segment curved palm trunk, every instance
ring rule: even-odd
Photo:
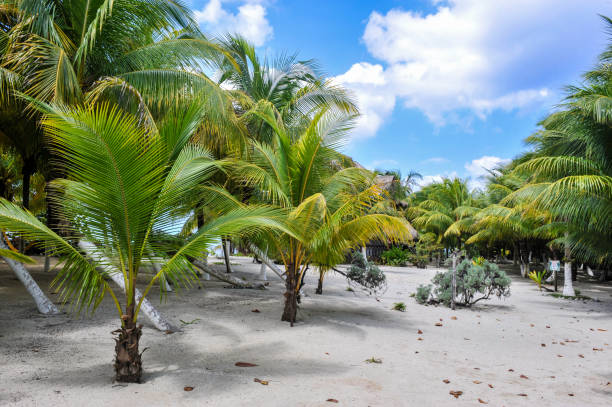
[[[285,300],[284,310],[281,319],[283,321],[290,322],[292,327],[296,319],[298,305],[297,302],[298,273],[297,268],[294,264],[288,264],[287,269],[287,276],[285,281],[286,285]]]
[[[133,319],[134,317],[134,306],[133,304],[128,307],[127,314],[122,316],[122,327],[112,333],[117,333],[115,351],[115,361],[114,365],[116,375],[115,380],[119,382],[140,383],[142,374],[142,353],[139,353],[139,341],[142,334],[142,325],[137,326]]]
[[[17,277],[23,284],[28,292],[32,297],[40,313],[47,315],[60,314],[59,310],[47,296],[43,292],[22,263],[16,261],[8,258],[3,258],[3,259],[13,271]],[[8,248],[0,235],[0,248],[4,249],[8,249]]]

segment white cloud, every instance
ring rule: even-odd
[[[483,156],[465,164],[465,168],[470,175],[469,185],[471,189],[478,188],[483,189],[485,185],[485,177],[490,175],[489,171],[510,163],[512,159],[506,159],[494,156]]]
[[[209,0],[201,10],[194,11],[196,20],[201,24],[205,32],[215,34],[235,33],[243,35],[256,46],[261,46],[273,36],[273,29],[266,17],[266,10],[262,1],[254,0],[244,0],[237,8],[236,13],[232,13],[225,8],[223,4],[224,0]]]
[[[362,62],[353,65],[346,73],[332,78],[337,83],[343,85],[351,90],[357,100],[361,113],[358,119],[356,129],[352,134],[355,138],[373,136],[383,123],[386,118],[391,114],[395,105],[395,96],[389,93],[387,88],[382,65],[378,64],[371,64],[366,62]]]
[[[586,69],[601,46],[592,39],[601,37],[602,25],[597,15],[612,5],[610,0],[595,1],[573,0],[515,0],[509,1],[450,0],[432,2],[438,8],[429,15],[394,8],[385,14],[371,12],[362,38],[370,54],[382,62],[378,64],[363,62],[354,64],[347,72],[336,79],[355,92],[365,116],[359,124],[359,134],[373,136],[394,109],[396,100],[401,102],[404,107],[420,109],[435,125],[455,124],[457,111],[468,121],[471,114],[483,119],[496,110],[510,111],[553,102],[560,81],[567,80],[565,73],[574,73]]]
[[[481,177],[489,175],[489,172],[486,170],[492,170],[496,168],[507,164],[511,162],[511,159],[506,159],[494,156],[484,156],[465,164],[465,168],[472,177]]]
[[[443,174],[427,175],[423,175],[422,179],[418,180],[417,185],[417,190],[423,187],[434,183],[441,182],[444,178],[448,178],[452,179],[458,177],[456,170],[451,172],[447,172]]]

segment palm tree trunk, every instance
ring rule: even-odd
[[[565,237],[566,241],[565,242],[564,265],[564,280],[563,295],[568,296],[575,297],[575,292],[573,287],[572,278],[571,249],[569,245],[568,238],[568,232],[566,232]]]
[[[60,314],[60,312],[50,299],[43,292],[31,276],[23,264],[14,260],[2,257],[4,260],[14,272],[17,277],[23,284],[30,295],[33,298],[39,312],[46,315]],[[0,235],[0,248],[4,249],[8,249],[8,248]]]
[[[288,264],[287,269],[287,277],[285,281],[286,285],[285,300],[284,310],[281,319],[281,321],[291,322],[290,323],[292,327],[294,323],[296,318],[298,304],[297,303],[297,289],[296,291],[298,280],[297,282],[298,277],[297,266],[293,264]]]
[[[265,253],[256,246],[253,243],[249,244],[249,248],[262,262],[283,280],[284,280],[284,273],[268,258],[266,253]]]
[[[116,352],[114,365],[116,375],[115,380],[119,382],[140,383],[142,374],[142,364],[141,353],[139,353],[139,341],[142,334],[142,325],[137,326],[134,320],[134,304],[132,303],[127,310],[127,314],[122,316],[122,327],[112,333],[117,333],[115,351]]]
[[[322,294],[323,286],[324,273],[322,269],[319,269],[319,276],[317,290],[316,288],[315,294],[319,294],[320,295]]]
[[[232,270],[230,262],[230,258],[229,249],[230,241],[226,239],[222,238],[222,245],[224,256],[226,268],[226,273],[232,273]]]

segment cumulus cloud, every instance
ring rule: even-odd
[[[234,13],[228,10],[224,5],[225,0],[209,0],[201,10],[195,10],[194,13],[196,19],[207,33],[215,34],[236,33],[242,35],[247,38],[256,46],[261,46],[273,36],[273,29],[266,17],[266,9],[262,1],[254,0],[248,0],[242,1]]]
[[[373,135],[393,110],[397,100],[406,108],[418,108],[434,123],[439,126],[454,122],[453,115],[459,112],[465,116],[467,112],[483,120],[494,110],[510,111],[550,102],[561,81],[567,80],[567,74],[582,70],[601,46],[591,39],[600,37],[602,27],[596,15],[612,5],[611,0],[595,1],[573,0],[521,0],[505,1],[457,0],[433,1],[437,9],[430,15],[394,8],[385,14],[371,12],[362,39],[370,54],[382,62],[378,64],[362,62],[356,63],[344,74],[337,77],[340,82],[354,90],[365,116],[360,123],[360,134]]]
[[[465,168],[470,175],[470,179],[469,184],[471,188],[484,188],[485,184],[485,177],[490,175],[489,171],[505,165],[511,162],[511,159],[507,159],[494,156],[483,156],[465,164]]]
[[[465,168],[472,177],[481,177],[489,175],[489,171],[510,163],[511,159],[506,159],[494,156],[484,156],[479,158],[465,164]]]
[[[395,96],[391,93],[389,93],[382,65],[378,64],[371,64],[366,62],[362,62],[353,65],[347,72],[332,79],[337,83],[340,84],[351,90],[356,99],[360,109],[360,115],[358,119],[356,129],[353,135],[355,138],[362,137],[373,136],[393,110],[395,105]]]
[[[425,186],[435,183],[441,182],[444,178],[448,178],[452,179],[458,177],[456,170],[451,172],[447,172],[443,174],[427,175],[427,174],[422,176],[422,179],[417,180],[417,190]]]

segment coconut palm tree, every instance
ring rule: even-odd
[[[268,236],[267,243],[272,253],[284,263],[286,272],[285,306],[282,319],[293,324],[296,318],[298,299],[304,273],[312,262],[332,264],[338,260],[335,256],[345,248],[366,242],[375,237],[403,241],[411,240],[410,227],[407,220],[380,214],[360,214],[355,210],[367,207],[372,198],[369,193],[353,202],[347,193],[353,186],[364,182],[364,169],[353,168],[337,171],[335,164],[342,158],[336,149],[351,126],[352,116],[343,115],[334,109],[323,109],[315,114],[306,127],[287,127],[271,102],[262,101],[244,115],[252,115],[265,122],[274,132],[273,144],[269,145],[255,140],[251,140],[252,152],[248,160],[237,164],[234,172],[245,186],[256,187],[253,199],[278,205],[289,211],[287,222],[294,234],[283,233]],[[321,254],[324,244],[330,244],[329,251],[330,260],[323,261]]]
[[[535,150],[524,157],[523,162],[516,167],[515,172],[528,177],[528,184],[513,193],[509,199],[529,202],[532,207],[550,212],[554,222],[548,226],[550,238],[554,238],[556,243],[565,247],[565,276],[564,295],[574,296],[571,280],[571,260],[575,259],[581,262],[608,267],[612,264],[612,67],[612,44],[600,57],[600,64],[593,70],[584,75],[584,85],[567,87],[568,95],[557,111],[541,122],[542,129],[526,140]],[[609,30],[612,30],[612,20],[604,17]]]
[[[61,158],[62,171],[67,177],[53,181],[54,197],[62,211],[62,215],[71,227],[69,239],[61,238],[29,212],[6,200],[0,200],[0,228],[20,234],[40,243],[65,263],[54,280],[64,299],[71,299],[76,310],[95,309],[108,294],[116,307],[122,326],[117,330],[115,364],[116,380],[127,382],[139,382],[142,374],[141,356],[138,349],[142,325],[138,325],[138,316],[145,298],[156,283],[165,279],[187,286],[197,278],[191,263],[220,235],[234,236],[259,233],[272,227],[282,227],[280,210],[267,207],[241,207],[225,213],[204,225],[182,247],[170,249],[152,241],[152,234],[173,222],[173,209],[179,206],[184,196],[195,192],[196,188],[216,170],[217,164],[206,151],[190,142],[192,123],[200,123],[202,112],[192,109],[185,110],[181,127],[167,126],[157,122],[156,130],[141,124],[138,117],[124,113],[118,107],[105,104],[71,108],[46,106],[46,117],[43,123],[54,153]],[[165,263],[148,282],[141,296],[137,294],[136,285],[142,265],[153,250],[157,253],[167,253]],[[96,256],[88,259],[72,245],[73,238],[93,243]],[[121,290],[113,289],[105,279],[112,273],[120,274],[124,284]],[[160,291],[164,293],[165,285],[160,283]]]
[[[413,205],[405,211],[408,218],[416,228],[427,233],[435,233],[438,237],[438,243],[444,242],[448,245],[452,244],[459,248],[468,236],[469,225],[472,221],[472,216],[479,211],[477,200],[469,190],[466,181],[457,178],[451,179],[446,178],[441,181],[426,186],[414,194]]]

